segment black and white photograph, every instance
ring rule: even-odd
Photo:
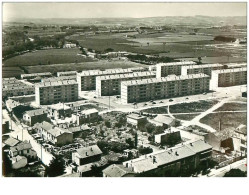
[[[68,1],[26,2],[2,1],[2,64],[1,68],[2,96],[2,179],[17,177],[42,177],[46,180],[50,177],[70,177],[79,178],[84,184],[84,179],[89,178],[111,178],[129,177],[134,181],[142,177],[169,178],[206,178],[205,183],[216,177],[247,177],[247,2],[124,2],[72,2]]]

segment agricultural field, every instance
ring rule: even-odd
[[[225,113],[221,112],[223,113],[213,113],[209,114],[200,120],[200,122],[208,125],[217,130],[219,129],[219,122],[221,119],[221,123],[222,129],[220,130],[223,130],[227,128],[232,128],[230,127],[236,128],[241,124],[247,125],[247,116],[246,112],[240,113]]]
[[[243,103],[225,103],[225,104],[216,110],[214,111],[247,111],[247,104]]]
[[[76,55],[81,51],[77,48],[72,48],[68,49],[64,48],[62,49],[56,49],[40,50],[33,52],[28,53],[8,59],[3,62],[3,66],[30,66],[54,64],[62,64],[79,62],[86,62],[93,61],[93,60],[89,58],[85,58],[79,55]]]
[[[79,63],[65,64],[55,64],[51,65],[33,66],[26,66],[25,68],[29,73],[42,72],[52,72],[52,73],[60,71],[79,71],[95,69],[103,69],[122,68],[140,67],[144,67],[147,65],[142,65],[138,63],[127,61],[114,61],[102,60],[98,60],[100,61],[90,62]]]
[[[214,105],[218,103],[218,101],[216,100],[200,100],[202,101],[186,103],[176,104],[169,107],[171,113],[190,113],[199,112],[203,112],[210,108]]]
[[[10,77],[15,77],[19,76],[19,75],[24,73],[24,72],[20,67],[14,66],[8,67],[2,66],[2,74],[3,78]]]

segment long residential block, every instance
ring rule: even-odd
[[[67,80],[69,81],[64,81],[46,82],[40,83],[35,86],[35,90],[36,104],[41,105],[49,104],[53,104],[61,102],[67,102],[76,101],[78,98],[78,84],[76,81],[72,80]]]
[[[121,91],[121,81],[136,80],[142,79],[155,78],[156,76],[156,74],[152,72],[147,72],[149,71],[145,72],[138,72],[123,74],[112,75],[98,76],[96,78],[96,95],[99,96],[105,96],[120,95]]]
[[[42,73],[37,73],[25,74],[21,74],[21,79],[33,79],[39,76],[40,77],[51,77],[52,75],[53,74],[49,72],[46,72]]]
[[[203,65],[194,65],[186,66],[182,66],[181,74],[183,75],[194,74],[203,73],[208,75],[211,76],[212,69],[213,70],[219,70],[224,68],[225,67],[221,64],[207,64]]]
[[[160,63],[155,66],[157,66],[156,69],[156,77],[158,78],[162,77],[166,77],[166,76],[174,74],[175,75],[181,75],[181,67],[184,66],[192,65],[196,65],[196,62],[190,61],[181,61],[183,62],[178,62],[164,63]]]
[[[125,81],[121,82],[121,102],[124,104],[138,102],[143,102],[153,100],[163,99],[172,97],[183,96],[189,95],[198,94],[209,91],[209,83],[210,77],[202,73],[198,74],[186,75],[177,76],[171,75],[167,77],[157,78],[138,80]]]
[[[108,69],[104,71],[99,70],[95,70],[83,71],[79,73],[77,73],[77,81],[79,85],[79,93],[80,91],[84,91],[95,90],[96,88],[96,78],[97,76],[110,75],[119,74],[130,73],[134,72],[130,69],[123,69],[119,68],[121,69]]]
[[[215,90],[219,87],[226,87],[240,85],[247,84],[247,68],[245,67],[243,68],[226,69],[220,70],[216,70],[212,71],[210,83],[210,88],[211,90]]]

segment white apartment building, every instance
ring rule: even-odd
[[[184,66],[192,65],[196,65],[196,62],[190,61],[184,61],[180,62],[176,62],[166,63],[161,63],[157,64],[156,71],[156,77],[158,78],[162,77],[166,77],[166,76],[174,74],[175,75],[181,75],[181,67]]]
[[[203,93],[209,91],[209,76],[202,73],[198,74],[186,75],[175,76],[177,75],[171,75],[167,77],[138,80],[125,81],[121,82],[121,102],[124,104],[138,102],[143,102],[153,100],[163,99],[173,97],[190,95]]]
[[[156,76],[156,74],[152,72],[147,72],[136,72],[124,74],[109,75],[99,76],[96,77],[96,95],[99,96],[105,96],[120,95],[121,91],[121,81],[133,80],[146,79],[151,78],[155,78]]]
[[[210,88],[211,90],[215,90],[219,87],[227,87],[231,86],[247,84],[247,68],[245,67],[243,68],[226,69],[220,70],[213,70],[211,76],[210,84]]]
[[[77,71],[65,71],[63,72],[57,72],[57,77],[64,76],[68,76],[77,75]]]
[[[78,98],[78,84],[76,81],[72,80],[67,80],[65,81],[45,82],[37,84],[35,87],[36,104],[40,105],[49,104],[53,104],[61,102],[67,102],[76,101]]]
[[[203,73],[207,75],[211,76],[212,69],[213,70],[219,70],[224,68],[225,67],[221,64],[205,64],[203,65],[196,65],[182,66],[181,73],[182,75],[195,74]]]
[[[110,75],[121,74],[128,73],[132,73],[132,70],[130,69],[123,69],[119,68],[121,69],[108,69],[103,71],[99,70],[93,70],[83,71],[79,73],[77,73],[77,80],[79,87],[79,93],[80,91],[84,91],[95,90],[96,88],[96,78],[97,76]]]

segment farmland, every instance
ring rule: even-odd
[[[92,59],[81,57],[83,56],[76,55],[81,52],[78,48],[72,48],[70,49],[57,49],[39,50],[35,52],[32,52],[28,53],[8,59],[7,60],[3,62],[5,67],[6,66],[19,66],[17,65],[24,66],[42,65],[55,64],[71,63],[78,62],[86,62],[93,61]]]
[[[246,111],[247,109],[247,104],[243,103],[227,103],[225,104],[221,107],[214,111]]]
[[[80,71],[94,69],[103,69],[122,68],[141,67],[146,66],[140,64],[128,61],[114,61],[102,60],[98,60],[100,61],[90,62],[79,63],[63,64],[58,64],[39,66],[26,66],[25,68],[29,73],[42,72],[48,72],[46,71],[52,72],[65,71],[69,71],[73,70],[76,71]]]

